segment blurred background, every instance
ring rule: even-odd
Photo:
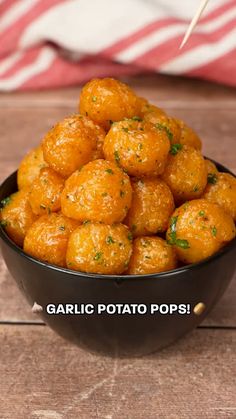
[[[112,76],[119,77],[147,73],[158,73],[201,78],[232,86],[236,86],[236,0],[210,0],[194,32],[185,46],[180,51],[179,47],[190,21],[199,5],[200,0],[118,0],[0,0],[0,90],[5,91],[46,89],[81,84],[94,77]]]

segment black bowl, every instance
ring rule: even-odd
[[[233,275],[236,264],[235,251],[236,243],[235,239],[215,255],[199,263],[162,273],[139,276],[110,276],[89,274],[72,271],[41,262],[27,255],[10,240],[1,227],[1,239],[3,257],[9,270],[23,294],[24,294],[31,306],[36,302],[44,308],[40,316],[48,325],[60,335],[88,350],[116,356],[138,356],[150,353],[160,349],[172,343],[183,335],[195,328],[205,317],[223,294]],[[97,308],[99,304],[141,304],[148,309],[146,314],[97,314]],[[57,307],[61,304],[92,304],[95,309],[95,314],[48,314],[46,309],[49,304],[53,304]],[[176,312],[172,314],[150,313],[150,304],[161,306],[162,313],[169,309],[167,305],[189,304],[189,313],[183,314]],[[16,171],[4,181],[0,188],[0,201],[17,190]],[[226,168],[217,164],[219,171],[231,173]]]

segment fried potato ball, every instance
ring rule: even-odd
[[[139,114],[139,103],[138,98],[130,87],[123,83],[112,78],[104,78],[102,79],[93,79],[84,86],[81,92],[79,109],[81,114],[90,116],[89,117],[94,121],[102,126],[106,130],[110,128],[110,124],[115,121],[119,121],[125,118],[130,118]]]
[[[50,167],[65,178],[69,177],[74,171],[80,168],[94,158],[94,153],[96,153],[99,148],[101,150],[105,133],[102,128],[97,125],[88,117],[77,114],[66,118],[62,121],[56,124],[45,136],[42,143],[44,157]]]
[[[115,162],[125,170],[130,176],[154,176],[163,173],[170,148],[170,143],[166,131],[159,128],[151,124],[140,121],[130,119],[114,123],[105,138],[103,150],[106,159]]]
[[[198,199],[187,202],[175,210],[171,218],[167,234],[167,240],[169,244],[173,245],[180,260],[185,263],[193,263],[198,262],[212,255],[216,252],[223,246],[235,237],[235,226],[232,217],[216,204],[210,202],[204,199]]]
[[[217,177],[216,177],[214,182],[208,183],[203,196],[206,199],[211,202],[213,202],[221,206],[226,212],[230,214],[236,222],[236,178],[228,173],[218,173]]]
[[[215,164],[211,161],[207,159],[205,159],[205,162],[207,170],[207,183],[211,184],[215,184],[217,181],[218,173],[219,173],[217,169]]]
[[[32,150],[27,154],[26,155],[21,162],[17,173],[17,179],[18,189],[21,189],[30,186],[34,180],[38,175],[40,171],[40,169],[47,166],[47,164],[44,159],[43,155],[43,151],[41,146],[38,147]]]
[[[115,163],[110,162],[100,159],[89,163],[80,170],[72,174],[67,180],[61,198],[61,206],[63,214],[69,217],[82,221],[89,220],[111,224],[115,222],[120,222],[124,219],[131,204],[132,194],[132,190],[129,178]]]
[[[52,213],[50,214],[41,216],[37,221],[35,221],[27,232],[24,242],[24,251],[28,254],[42,261],[63,267],[66,267],[66,251],[69,237],[73,230],[78,227],[79,223],[76,221],[68,218],[58,213]]]
[[[148,122],[153,124],[160,129],[165,131],[170,141],[175,144],[180,142],[180,138],[181,130],[179,126],[176,122],[175,119],[165,114],[160,113],[158,109],[158,111],[153,110],[153,111],[145,113],[144,117],[144,121]]]
[[[31,186],[30,191],[29,200],[33,213],[37,215],[42,215],[46,213],[54,212],[59,210],[61,206],[61,201],[60,199],[62,191],[64,187],[64,179],[51,168],[47,167],[40,170],[39,176],[36,178]]]
[[[69,239],[66,259],[68,268],[90,273],[105,274],[121,274],[127,269],[132,251],[132,236],[127,227],[121,224],[108,225],[96,223],[86,223],[75,230],[71,235]]]
[[[132,205],[128,212],[125,222],[129,227],[135,237],[138,236],[163,232],[167,230],[169,219],[175,208],[173,195],[165,182],[158,178],[146,178],[139,180],[133,180],[132,185],[133,192],[132,199]]]
[[[171,152],[169,156],[165,170],[162,176],[163,180],[168,184],[174,196],[176,203],[181,203],[185,201],[200,197],[202,195],[207,183],[207,171],[205,161],[200,151],[188,146],[183,146],[179,144],[175,144],[171,149]]]
[[[19,191],[4,199],[1,203],[2,207],[0,213],[1,224],[4,228],[9,237],[14,241],[17,245],[22,246],[26,233],[32,224],[38,217],[33,213],[29,203],[29,188],[24,188]]]
[[[202,146],[202,144],[201,140],[194,130],[190,127],[183,121],[179,119],[175,118],[175,122],[177,123],[180,128],[181,132],[180,133],[179,143],[183,145],[187,145],[192,147],[198,150],[201,150]]]
[[[143,118],[147,117],[147,115],[152,116],[150,115],[162,116],[166,116],[166,112],[162,109],[156,106],[151,104],[145,99],[141,97],[137,99],[139,99],[139,106],[140,108],[139,115],[142,119]]]
[[[145,237],[135,238],[133,245],[133,252],[131,257],[129,266],[128,270],[128,274],[132,274],[139,275],[155,273],[166,271],[177,268],[177,259],[174,251],[172,247],[166,243],[166,241],[159,237],[155,237],[143,236]]]

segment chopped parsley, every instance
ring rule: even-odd
[[[205,211],[201,210],[200,212],[199,210],[199,216],[204,216],[205,215]]]
[[[133,240],[133,236],[131,232],[129,232],[127,236],[128,240],[132,241]]]
[[[217,229],[214,225],[212,228],[212,234],[215,238],[216,237],[217,231]]]
[[[5,198],[1,201],[1,206],[2,208],[9,204],[11,201],[11,197],[10,196]]]
[[[122,130],[127,133],[129,132],[129,129],[126,127],[122,127]]]
[[[97,96],[92,96],[92,101],[95,102],[97,101]]]
[[[94,257],[94,260],[97,261],[101,259],[103,254],[102,252],[97,252]]]
[[[207,183],[210,184],[216,184],[217,182],[217,175],[213,173],[209,173],[207,177]]]
[[[120,159],[118,151],[116,150],[114,153],[115,160],[117,164],[120,162]]]
[[[133,116],[131,119],[134,121],[142,121],[142,118],[138,116]]]
[[[113,236],[107,236],[106,241],[107,244],[110,244],[115,243],[115,242],[112,237]]]
[[[167,241],[168,244],[177,246],[183,249],[187,249],[190,248],[189,242],[187,240],[183,239],[177,239],[176,234],[176,226],[178,218],[178,216],[176,216],[171,218],[170,231],[169,235],[169,239]]]
[[[156,122],[155,127],[160,130],[165,131],[168,137],[168,138],[170,141],[173,140],[173,134],[168,127],[160,123],[157,123]]]
[[[120,190],[120,196],[122,199],[125,195],[125,192],[122,190]]]
[[[199,191],[199,187],[196,185],[193,190],[193,192],[198,192]]]
[[[176,144],[172,144],[171,147],[170,152],[172,155],[176,155],[183,147],[183,145],[178,143],[174,143]]]
[[[131,230],[134,231],[138,228],[137,227],[134,223],[131,227]]]
[[[1,220],[0,223],[1,227],[5,228],[6,226],[7,228],[7,221],[5,220]]]
[[[105,172],[107,172],[109,174],[114,174],[113,170],[108,168],[108,169],[105,170]]]

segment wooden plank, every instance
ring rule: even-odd
[[[151,101],[175,103],[180,107],[184,107],[187,102],[191,102],[193,106],[202,105],[203,102],[205,106],[214,108],[217,104],[222,103],[227,106],[235,106],[235,90],[231,87],[196,79],[182,77],[148,74],[132,77],[123,77],[122,80],[130,85],[136,91],[138,95],[146,97]],[[80,85],[75,87],[63,88],[48,90],[30,91],[26,92],[0,93],[0,107],[13,106],[17,107],[28,104],[31,106],[38,107],[50,104],[57,106],[65,105],[76,106],[81,89]]]
[[[93,355],[71,345],[57,336],[45,326],[1,326],[0,333],[1,356],[0,375],[2,377],[0,397],[0,417],[6,419],[45,419],[104,418],[108,419],[131,418],[143,419],[144,417],[166,419],[199,419],[236,418],[236,368],[236,356],[232,346],[236,344],[236,332],[229,330],[195,331],[172,346],[158,353],[138,359],[113,359]]]

